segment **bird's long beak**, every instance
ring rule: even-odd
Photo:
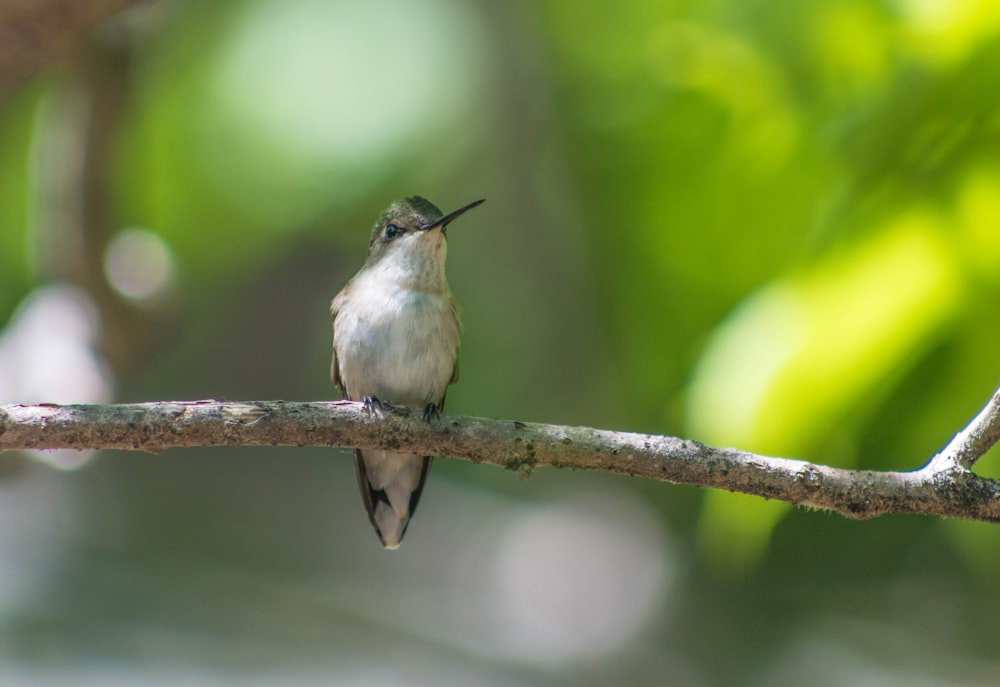
[[[448,214],[432,223],[424,224],[418,228],[422,231],[426,231],[440,227],[444,229],[454,220],[469,210],[474,208],[483,203],[486,199],[481,199],[471,203]]]

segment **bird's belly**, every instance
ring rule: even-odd
[[[458,326],[450,299],[413,292],[387,299],[396,303],[396,308],[374,308],[357,316],[342,312],[338,317],[335,340],[342,379],[351,398],[356,400],[370,395],[389,403],[422,408],[428,404],[440,402],[452,377],[458,348]]]

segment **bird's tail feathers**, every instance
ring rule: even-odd
[[[432,457],[356,448],[355,459],[359,486],[370,521],[385,549],[395,549],[399,547],[411,518],[416,508],[432,463]]]

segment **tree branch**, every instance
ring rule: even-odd
[[[112,449],[157,452],[176,447],[211,446],[338,446],[398,450],[459,458],[525,472],[537,467],[577,468],[739,492],[835,512],[859,520],[889,513],[916,513],[1000,523],[1000,481],[976,476],[967,469],[1000,438],[1000,391],[973,422],[923,468],[912,472],[883,472],[840,469],[797,460],[764,456],[729,448],[715,448],[673,437],[445,415],[429,424],[418,413],[394,408],[371,418],[359,403],[348,401],[322,402],[287,402],[172,401],[114,405],[0,405],[0,451],[23,449]]]

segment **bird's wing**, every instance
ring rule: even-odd
[[[451,308],[451,314],[454,321],[454,325],[459,336],[459,338],[462,330],[461,319],[461,309],[456,300],[452,297]],[[454,353],[454,369],[448,385],[455,384],[459,378],[459,345],[457,336],[456,341],[456,347]],[[443,398],[442,405],[443,407]]]
[[[339,369],[336,349],[333,349],[332,354],[330,373],[331,380],[335,386],[343,392],[344,391]]]
[[[336,349],[333,345],[330,373],[330,378],[334,385],[340,389],[342,393],[346,393],[343,384],[339,368]],[[336,330],[337,302],[335,298],[331,303],[332,329]]]

